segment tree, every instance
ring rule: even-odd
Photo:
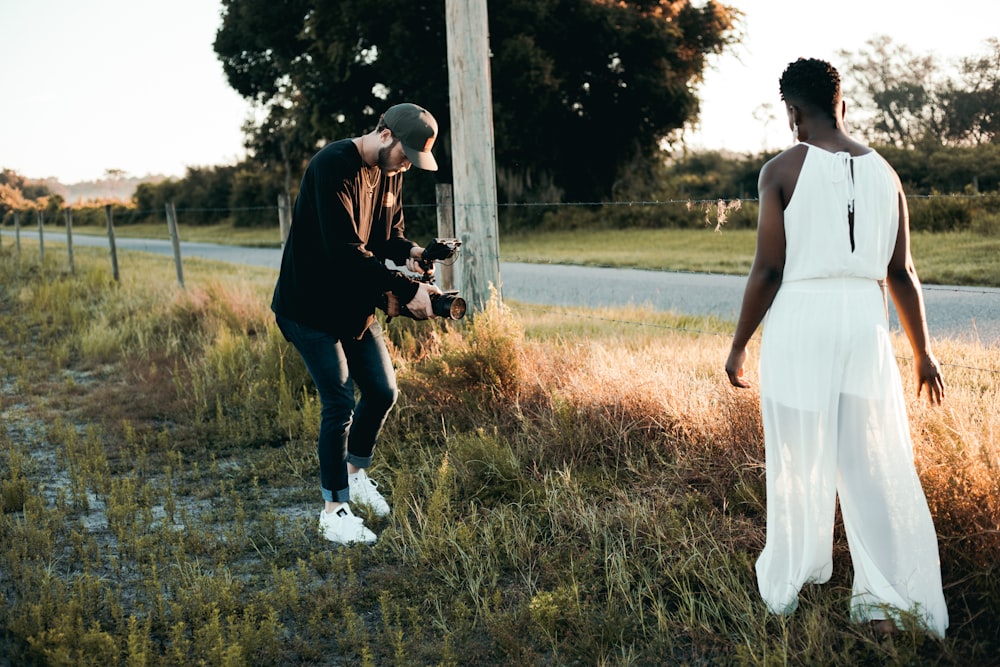
[[[46,198],[43,211],[46,220],[58,223],[62,220],[61,213],[65,205],[65,200],[60,194],[51,194]]]
[[[156,183],[145,182],[138,185],[133,196],[137,219],[163,217],[166,204],[174,203],[179,216],[185,224],[213,224],[228,218],[237,227],[276,226],[278,221],[275,208],[281,187],[278,179],[273,172],[267,174],[253,161],[245,160],[239,164],[213,167],[188,167],[185,177],[178,179],[169,179]]]
[[[4,169],[0,173],[0,222],[4,220],[10,212],[27,208],[28,204],[23,194],[24,178],[12,170]]]
[[[987,53],[961,59],[958,79],[949,80],[940,95],[945,124],[945,137],[950,141],[961,145],[993,143],[1000,132],[1000,40],[993,38],[986,41]]]
[[[931,55],[915,55],[907,47],[894,44],[888,36],[880,36],[867,41],[867,48],[857,52],[841,51],[845,95],[854,105],[850,111],[850,121],[870,142],[904,148],[919,146],[967,146],[994,142],[1000,127],[1000,40],[993,38],[986,41],[986,53],[961,59],[955,68],[956,74],[946,75],[945,67]]]
[[[936,96],[939,74],[939,65],[934,57],[915,55],[907,46],[894,44],[889,36],[875,36],[866,42],[867,49],[855,53],[841,50],[838,54],[845,61],[842,67],[845,96],[856,105],[850,108],[851,125],[859,128],[868,141],[901,147],[912,147],[929,137],[936,138],[941,136],[941,112]]]
[[[48,186],[40,182],[31,182],[19,173],[4,167],[0,172],[0,220],[4,219],[8,213],[17,210],[35,209],[42,208],[50,201],[52,193]],[[63,201],[60,195],[59,201],[60,205]]]
[[[26,180],[22,175],[8,168],[3,168],[0,172],[0,185],[6,185],[13,189],[20,191],[24,188]]]
[[[501,188],[530,197],[536,183],[547,189],[554,184],[568,199],[581,200],[608,196],[620,167],[637,158],[650,158],[658,149],[658,140],[696,118],[699,110],[695,84],[700,83],[708,54],[717,54],[738,38],[734,29],[741,13],[712,1],[696,7],[690,0],[507,0],[489,4],[497,173]],[[259,105],[261,121],[251,128],[248,147],[257,158],[285,164],[287,170],[301,173],[302,164],[324,141],[363,133],[374,126],[378,113],[394,103],[411,100],[432,109],[442,126],[437,151],[444,181],[449,179],[448,86],[444,1],[383,0],[374,12],[369,0],[283,0],[223,0],[223,20],[214,46],[233,89]]]
[[[106,168],[104,174],[104,178],[109,182],[113,198],[118,199],[118,188],[121,181],[127,176],[127,172],[125,170],[118,168]]]

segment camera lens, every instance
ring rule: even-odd
[[[432,295],[432,303],[433,311],[437,316],[454,320],[463,318],[466,312],[466,301],[454,292],[448,292],[438,295]]]
[[[449,309],[449,317],[455,320],[463,318],[466,312],[466,302],[463,298],[455,296],[451,299],[451,303]]]

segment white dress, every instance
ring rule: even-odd
[[[882,291],[877,281],[884,279],[898,229],[897,189],[889,166],[875,151],[856,157],[809,146],[793,195],[784,213],[786,259],[782,283],[765,318],[760,361],[760,389],[766,453],[767,543],[756,564],[760,593],[771,611],[786,614],[796,609],[799,591],[805,583],[823,583],[831,576],[835,503],[839,496],[854,572],[851,614],[854,621],[900,618],[899,610],[914,614],[929,630],[942,637],[949,621],[942,590],[936,533],[915,467],[901,380],[890,337]],[[847,212],[853,204],[853,230]]]

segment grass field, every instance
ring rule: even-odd
[[[507,261],[546,262],[677,271],[689,271],[746,275],[753,261],[756,239],[756,230],[657,230],[628,229],[624,230],[580,230],[501,236],[501,257]],[[931,284],[1000,286],[1000,238],[966,232],[962,233],[919,233],[911,235],[911,250],[922,281]]]
[[[757,595],[752,565],[764,541],[764,461],[757,393],[729,389],[722,371],[732,324],[632,309],[595,311],[494,304],[471,321],[449,324],[395,319],[387,328],[403,394],[387,425],[372,471],[393,504],[391,517],[370,522],[380,537],[374,548],[331,546],[316,535],[318,403],[302,364],[274,328],[267,304],[275,273],[192,261],[186,267],[186,290],[175,287],[172,259],[124,253],[120,285],[110,278],[104,251],[78,248],[75,276],[53,258],[40,265],[29,243],[19,258],[7,242],[0,251],[0,408],[0,653],[12,664],[77,665],[883,665],[987,665],[1000,653],[1000,450],[996,350],[942,340],[936,351],[948,374],[948,403],[934,410],[915,399],[907,346],[897,340],[919,470],[937,527],[951,626],[943,642],[912,628],[886,639],[849,622],[850,562],[839,522],[832,581],[804,589],[798,611],[788,618],[768,615]]]
[[[754,254],[756,238],[754,230],[723,228],[721,232],[707,229],[647,229],[551,231],[500,235],[500,253],[503,261],[555,263],[677,271],[689,271],[744,275],[748,273]],[[1000,238],[968,232],[956,233],[917,233],[912,236],[912,250],[922,282],[931,284],[1000,286]],[[263,247],[279,247],[278,228],[236,228],[230,225],[182,226],[179,232],[180,240]],[[116,226],[116,235],[143,238],[169,238],[165,223]],[[92,227],[77,227],[73,233],[106,234],[106,230]],[[32,231],[21,230],[25,238],[31,238]]]

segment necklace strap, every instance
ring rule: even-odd
[[[369,193],[372,193],[378,183],[380,175],[380,171],[378,167],[370,167],[364,164],[361,169],[362,178]]]

